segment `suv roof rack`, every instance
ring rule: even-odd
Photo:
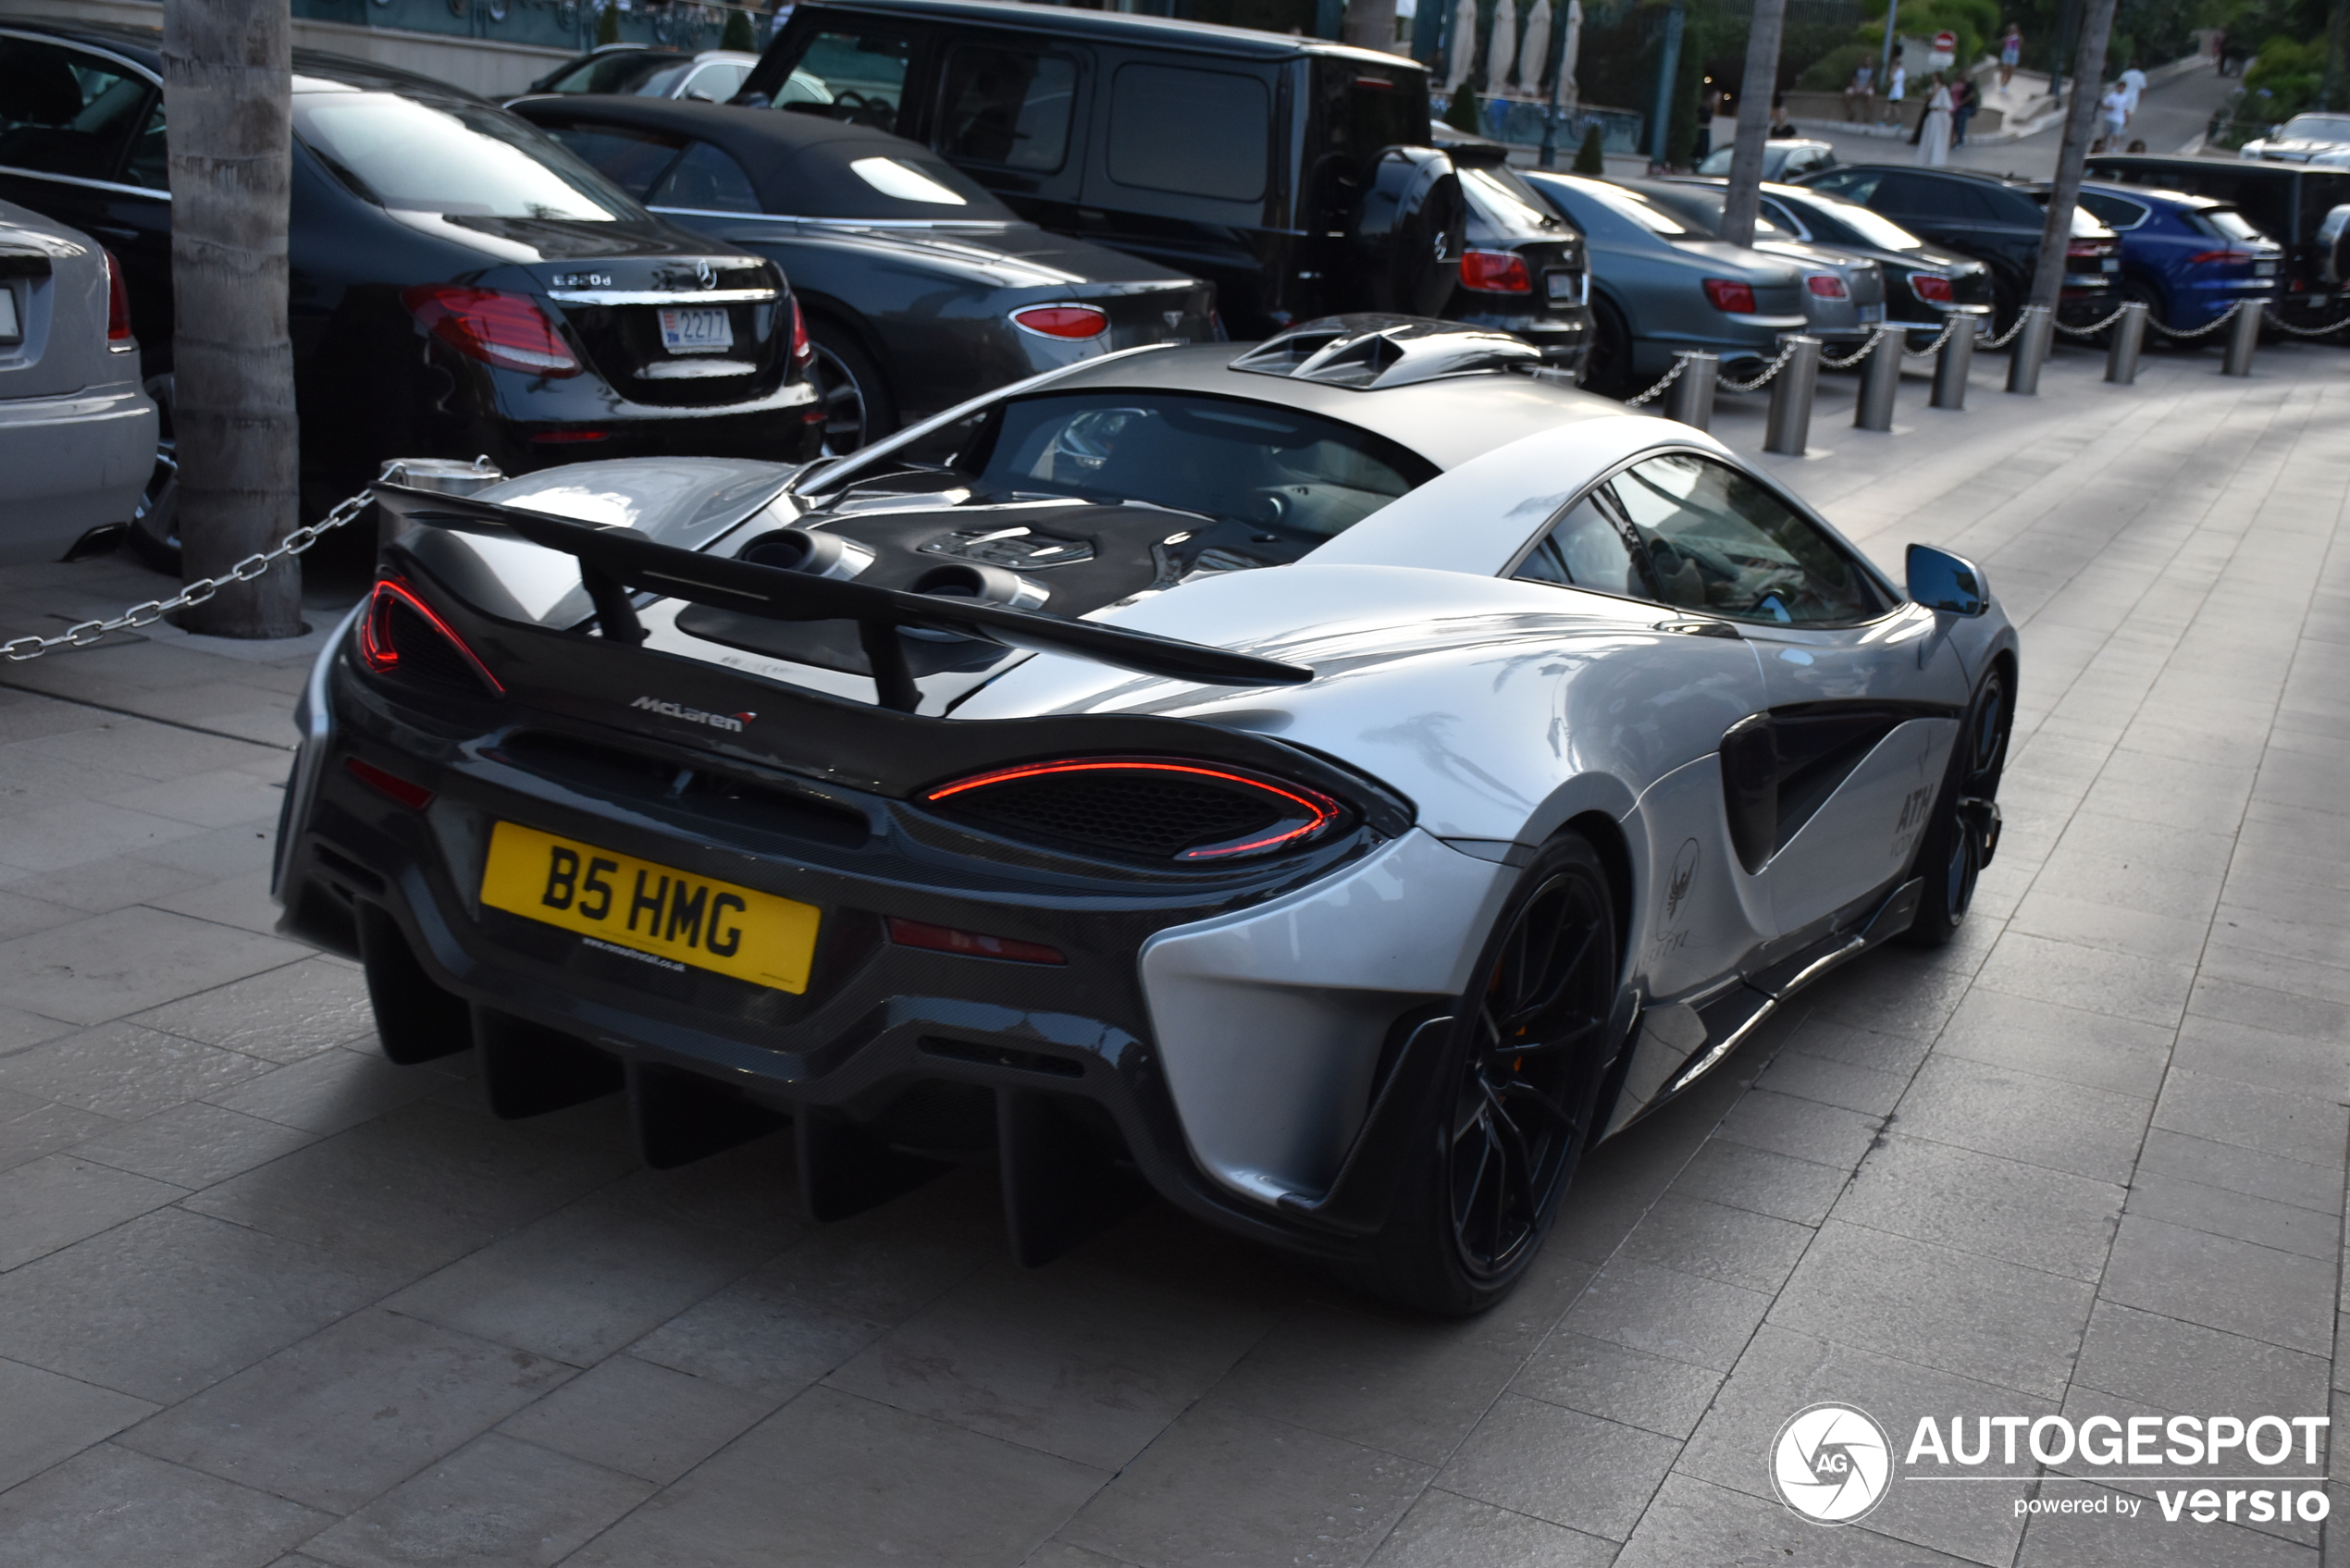
[[[1462,324],[1406,315],[1364,314],[1325,317],[1296,327],[1255,347],[1230,362],[1232,370],[1282,377],[1358,390],[1374,390],[1467,375],[1542,367],[1541,352],[1515,336]]]

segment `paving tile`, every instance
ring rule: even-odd
[[[464,1256],[388,1299],[388,1305],[402,1313],[583,1366],[600,1361],[765,1261],[775,1248],[759,1235],[731,1227],[681,1224],[600,1193],[592,1194]]]
[[[351,1271],[389,1284],[435,1270],[612,1179],[635,1161],[631,1155],[536,1136],[522,1124],[498,1123],[428,1105],[412,1106],[317,1142],[190,1197],[190,1209],[318,1248]]]
[[[185,1196],[184,1189],[59,1154],[21,1164],[0,1175],[0,1270],[11,1269]]]
[[[0,884],[71,908],[88,916],[118,912],[129,907],[205,885],[210,879],[125,854],[114,854],[71,866],[69,874],[30,871],[0,864]]]
[[[2187,964],[2118,953],[2010,930],[1999,942],[1976,978],[1985,988],[2137,1021],[2168,1026],[2179,1021],[2195,973]]]
[[[1727,1141],[1848,1168],[1856,1164],[1876,1135],[1883,1118],[1758,1089],[1740,1099],[1724,1120],[1719,1136]]]
[[[1850,1171],[1721,1139],[1706,1143],[1675,1179],[1671,1191],[1764,1214],[1806,1226],[1816,1226],[1826,1215],[1849,1179]]]
[[[2350,1006],[2231,981],[2207,972],[2199,976],[2188,1006],[2189,1016],[2220,1019],[2312,1040],[2336,1042],[2350,1036]]]
[[[268,1070],[266,1063],[123,1021],[68,1035],[0,1058],[0,1089],[52,1100],[114,1118],[133,1120],[206,1095],[226,1092]]]
[[[2325,1408],[2329,1364],[2324,1357],[2100,1300],[2092,1313],[2074,1375],[2076,1387],[2094,1389],[2164,1410],[2195,1413],[2242,1410],[2291,1414],[2315,1413]]]
[[[2133,1180],[2126,1205],[2126,1212],[2331,1263],[2340,1254],[2342,1227],[2337,1216],[2213,1186],[2142,1167]]]
[[[1861,1027],[1807,1013],[1787,1032],[1780,1051],[1843,1063],[1905,1079],[1913,1073],[1934,1043],[1934,1035]]]
[[[2202,977],[2230,980],[2308,998],[2350,1004],[2350,968],[2301,958],[2248,945],[2232,930],[2216,927],[2198,974]]]
[[[2341,1040],[2321,1041],[2270,1031],[2248,1024],[2190,1015],[2183,1020],[2172,1059],[2173,1068],[2258,1085],[2286,1093],[2318,1093],[2338,1100],[2350,1090],[2350,1060],[2344,1060]]]
[[[916,1562],[936,1568],[1011,1568],[1055,1533],[1108,1477],[1085,1466],[830,1389],[817,1389],[789,1404],[568,1559],[567,1568],[891,1568]],[[1179,1524],[1209,1533],[1233,1528],[1243,1508],[1270,1492],[1304,1512],[1317,1512],[1300,1494],[1321,1492],[1325,1473],[1283,1475],[1234,1467],[1219,1489],[1212,1476],[1183,1474],[1178,1482],[1205,1481],[1210,1501],[1189,1505]],[[1357,1528],[1384,1530],[1403,1510],[1426,1470],[1383,1455],[1359,1466],[1375,1486],[1379,1464],[1410,1474],[1409,1489],[1391,1502],[1382,1495],[1377,1519]],[[1079,1537],[1064,1537],[1131,1561],[1156,1564]],[[1136,1481],[1139,1463],[1120,1482]]]
[[[1626,1259],[1604,1266],[1563,1321],[1568,1331],[1689,1364],[1719,1369],[1730,1367],[1771,1303],[1768,1294]]]
[[[346,968],[313,958],[169,1003],[139,1016],[136,1021],[150,1028],[279,1063],[296,1061],[333,1044],[371,1035],[375,1025],[363,977]]]
[[[1022,1568],[1132,1568],[1120,1560],[1056,1540],[1050,1540],[1042,1545],[1022,1561]]]
[[[1069,1263],[1033,1272],[1003,1261],[958,1285],[825,1378],[828,1386],[1108,1471],[1122,1467],[1262,1338],[1272,1324],[1260,1314]],[[1488,1368],[1489,1397],[1507,1381],[1508,1367]]]
[[[2131,1519],[2109,1513],[2046,1514],[2031,1521],[2017,1562],[2020,1568],[2318,1568],[2319,1553],[2241,1525],[2166,1523],[2157,1504],[2148,1502]],[[2061,1496],[2115,1498],[2126,1495],[2109,1488],[2062,1486]]]
[[[1724,1379],[1720,1372],[1563,1330],[1552,1335],[1511,1384],[1511,1391],[1678,1439],[1687,1438],[1705,1413]]]
[[[666,1486],[772,1412],[776,1401],[707,1379],[661,1367],[628,1354],[608,1359],[554,1389],[499,1426],[505,1434],[603,1467]]]
[[[1774,1292],[1785,1280],[1813,1234],[1809,1228],[1747,1210],[1669,1191],[1659,1199],[1624,1242],[1619,1258],[1649,1263],[1759,1291]]]
[[[2067,896],[2046,889],[2054,884],[2044,883],[2022,902],[2008,924],[2010,931],[2178,965],[2194,966],[2205,944],[2209,922],[2207,917],[2186,918]]]
[[[1939,1055],[1927,1060],[1892,1121],[1892,1130],[2112,1183],[2127,1180],[2154,1106],[2142,1099]]]
[[[1962,1560],[1897,1542],[1862,1525],[1828,1529],[1808,1523],[1783,1505],[1677,1474],[1667,1477],[1615,1563],[1615,1568],[1689,1568],[1698,1563],[1725,1568],[1761,1568],[1766,1564],[1802,1564],[1804,1568],[1960,1568]]]
[[[1882,1117],[1896,1105],[1910,1076],[1907,1072],[1891,1072],[1818,1056],[1790,1046],[1780,1051],[1757,1080],[1760,1087],[1772,1092],[1816,1101],[1868,1116]]]
[[[8,1169],[77,1145],[120,1125],[110,1117],[59,1104],[0,1092],[0,1170]]]
[[[1936,1053],[2098,1089],[2151,1099],[2157,1094],[2173,1041],[2173,1030],[1984,988],[1970,992],[1934,1046]]]
[[[2168,1076],[2154,1114],[2154,1126],[2339,1170],[2344,1159],[2345,1108],[2331,1095],[2318,1096],[2265,1088],[2176,1068]]]
[[[0,973],[8,974],[10,1000],[18,1006],[76,1023],[96,1024],[146,1009],[168,999],[281,966],[305,956],[305,949],[284,941],[157,910],[132,907],[0,944]]]
[[[192,824],[87,798],[0,816],[0,862],[27,872],[56,875],[88,861],[121,853],[157,848],[204,831]]]
[[[1145,1453],[1098,1492],[1058,1534],[1061,1539],[1149,1568],[1191,1568],[1194,1564],[1281,1562],[1347,1568],[1365,1562],[1432,1477],[1430,1467],[1256,1415],[1212,1397],[1188,1410]]]
[[[1772,1307],[1768,1321],[1783,1328],[2054,1399],[2061,1393],[2092,1298],[2093,1286],[1973,1253],[1848,1225],[1831,1217]]]
[[[348,1513],[528,1403],[573,1375],[568,1366],[376,1308],[354,1315],[174,1406],[122,1437],[126,1447],[337,1513]]]
[[[202,1189],[290,1153],[315,1141],[315,1134],[201,1102],[189,1102],[141,1120],[111,1125],[72,1146],[76,1157],[189,1189]]]
[[[1445,1489],[1620,1542],[1628,1536],[1655,1488],[1682,1450],[1678,1440],[1537,1400],[1506,1394],[1471,1434],[1437,1480]]]
[[[105,796],[108,804],[206,828],[214,828],[254,821],[274,821],[282,805],[283,788],[242,772],[226,769],[196,773]]]
[[[2125,1191],[2118,1186],[1897,1132],[1865,1160],[1834,1212],[1837,1219],[2093,1282],[2102,1273]]]
[[[650,1483],[492,1433],[423,1471],[306,1544],[305,1551],[341,1568],[540,1568],[560,1561],[653,1493]]]
[[[2336,1260],[2315,1259],[2133,1215],[2122,1221],[2099,1292],[2100,1299],[2320,1355],[2332,1351]]]
[[[2174,1175],[2206,1185],[2336,1216],[2341,1213],[2344,1194],[2339,1173],[2321,1167],[2157,1127],[2148,1130],[2140,1170]]]
[[[269,1562],[332,1521],[301,1505],[101,1443],[0,1496],[0,1564],[7,1568],[60,1568],[67,1564],[102,1564],[108,1568],[188,1568],[192,1564],[260,1564]]]
[[[157,1409],[150,1402],[12,1361],[0,1360],[0,1408],[8,1413],[6,1422],[0,1425],[0,1493],[117,1433]],[[0,1497],[0,1518],[5,1516],[5,1499]]]
[[[1713,1404],[1676,1468],[1681,1473],[1778,1506],[1767,1459],[1783,1425],[1799,1412],[1824,1401],[1851,1405],[1877,1419],[1894,1444],[1898,1474],[1879,1506],[1866,1517],[1869,1531],[1984,1563],[2007,1563],[2023,1527],[2007,1506],[1984,1507],[1988,1484],[1914,1484],[1916,1476],[1977,1472],[1939,1467],[1928,1457],[1903,1463],[1921,1418],[1931,1415],[1945,1426],[1961,1413],[1991,1412],[2036,1417],[2056,1413],[2055,1402],[1899,1358],[1873,1353],[1765,1325]],[[1899,1552],[1887,1549],[1885,1562],[1906,1562]],[[2034,1467],[2027,1459],[2019,1468],[2027,1476]]]
[[[376,1056],[345,1052],[323,1052],[209,1096],[210,1102],[239,1112],[320,1134],[336,1133],[448,1088],[451,1077],[429,1067],[402,1068]]]
[[[1604,1568],[1615,1557],[1616,1544],[1436,1488],[1426,1491],[1370,1560],[1370,1568]]]

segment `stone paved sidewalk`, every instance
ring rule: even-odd
[[[1976,557],[2024,629],[2022,703],[2003,843],[1961,943],[1935,956],[1883,951],[1830,978],[1684,1100],[1595,1154],[1534,1277],[1502,1310],[1465,1325],[1397,1317],[1286,1261],[1152,1208],[1043,1271],[1010,1266],[987,1173],[959,1174],[846,1224],[813,1229],[798,1216],[785,1134],[677,1172],[643,1170],[610,1102],[513,1125],[486,1116],[462,1065],[395,1069],[375,1056],[358,974],[272,935],[266,870],[307,643],[236,647],[155,632],[0,673],[0,1565],[1239,1565],[2311,1564],[2319,1526],[2015,1515],[2016,1499],[2100,1496],[2087,1479],[1934,1486],[1905,1477],[1858,1527],[1810,1527],[1770,1499],[1764,1452],[1782,1421],[1814,1401],[1851,1401],[1904,1435],[1921,1414],[2326,1414],[2337,1375],[2350,994],[2350,702],[2340,673],[2350,639],[2350,354],[2296,347],[2266,353],[2251,381],[2218,377],[2215,355],[2152,355],[2137,389],[2104,388],[2090,355],[2061,357],[2036,401],[2005,398],[1987,359],[1968,415],[1933,414],[1912,378],[1895,438],[1843,430],[1849,379],[1823,389],[1820,454],[1783,471],[1886,562],[1915,537]],[[0,633],[15,636],[152,596],[154,580],[123,562],[15,573],[0,588]],[[1752,450],[1762,400],[1726,400],[1716,431]]]

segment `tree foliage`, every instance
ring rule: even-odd
[[[1583,176],[1604,177],[1606,170],[1602,127],[1595,123],[1588,126],[1580,146],[1573,162],[1571,172]]]
[[[596,43],[599,47],[621,42],[619,14],[614,0],[607,0],[599,17],[596,31]]]
[[[719,45],[720,49],[743,52],[756,52],[757,44],[749,13],[741,9],[730,7]]]

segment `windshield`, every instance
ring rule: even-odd
[[[2350,142],[2350,116],[2319,114],[2304,114],[2291,117],[2282,128],[2282,136],[2287,139]]]
[[[456,216],[602,222],[642,219],[642,211],[617,188],[538,131],[504,113],[484,106],[433,105],[390,93],[296,94],[293,123],[298,138],[356,193],[387,208]]]
[[[1529,229],[1554,229],[1560,222],[1521,178],[1506,168],[1463,167],[1457,170],[1471,208],[1473,224],[1480,222],[1504,233]]]
[[[1639,186],[1639,194],[1668,211],[1701,234],[1711,237],[1719,235],[1725,202],[1725,192],[1719,188],[1675,185],[1657,183]],[[1755,230],[1757,238],[1787,237],[1787,231],[1758,215]]]
[[[1816,199],[1805,203],[1803,209],[1809,211],[1824,228],[1831,228],[1846,231],[1840,238],[1882,249],[1902,251],[1923,249],[1923,241],[1895,223],[1869,208],[1857,204]]]
[[[1109,393],[1045,395],[1007,403],[991,431],[959,467],[974,475],[974,488],[996,499],[1008,493],[1040,493],[1143,502],[1267,527],[1311,542],[1336,535],[1435,475],[1434,465],[1389,441],[1331,420],[1273,406],[1199,395]]]

